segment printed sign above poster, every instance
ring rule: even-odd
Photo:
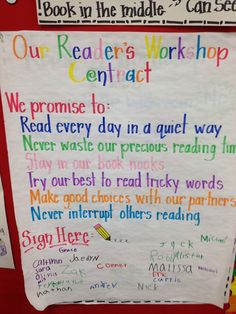
[[[211,33],[197,34],[124,33],[115,35],[111,33],[57,32],[10,32],[3,34],[1,46],[1,88],[15,212],[19,234],[26,293],[31,303],[40,310],[51,304],[64,302],[97,303],[148,303],[171,302],[211,303],[222,307],[227,297],[226,286],[232,261],[236,225],[235,168],[236,147],[235,138],[236,91],[235,87],[236,59],[236,34]]]
[[[51,1],[37,0],[38,20],[39,24],[66,24],[93,25],[95,24],[110,25],[169,25],[214,26],[219,25],[223,26],[236,25],[236,0],[211,0],[207,1],[185,0],[160,0],[156,1],[152,0],[147,1],[135,0],[105,0],[101,1],[89,0],[72,0],[68,1],[64,0],[55,0]]]

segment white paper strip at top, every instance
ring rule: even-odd
[[[106,0],[102,1],[88,0],[80,0],[82,1],[72,0],[68,1],[64,0],[55,0],[51,1],[41,0],[37,0],[38,20],[39,24],[65,24],[92,25],[96,24],[101,25],[159,25],[208,26],[231,26],[236,25],[236,0],[212,0],[208,1],[184,0],[161,0],[157,1],[151,0],[147,1],[135,0]]]

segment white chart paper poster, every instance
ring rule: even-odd
[[[187,34],[135,33],[28,32],[4,33],[4,40],[1,46],[1,70],[2,93],[15,211],[19,233],[26,293],[33,306],[40,310],[51,304],[67,302],[102,303],[156,303],[161,301],[209,303],[222,307],[235,236],[236,213],[235,138],[236,93],[235,84],[236,62],[236,34],[216,33]]]
[[[0,268],[14,268],[14,265],[12,253],[10,240],[9,233],[6,216],[4,200],[4,196],[3,191],[1,177],[0,178]]]

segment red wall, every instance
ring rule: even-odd
[[[26,298],[24,290],[23,274],[21,268],[20,252],[18,234],[15,221],[9,171],[6,143],[1,100],[0,101],[0,171],[2,178],[5,195],[5,202],[9,227],[16,270],[10,270],[0,269],[0,314],[27,314],[40,313],[31,306]],[[120,31],[138,31],[143,32],[147,31],[176,32],[190,32],[213,31],[236,32],[236,27],[167,27],[117,26],[41,26],[37,25],[36,4],[36,0],[17,0],[15,5],[10,5],[4,0],[0,0],[0,31],[33,30],[52,30],[91,31]],[[85,314],[91,314],[95,312],[97,314],[109,314],[107,313],[117,314],[121,312],[132,314],[140,314],[145,312],[145,314],[157,313],[166,314],[197,314],[222,314],[226,311],[210,305],[98,305],[61,305],[59,306],[50,306],[42,313],[53,314],[73,314],[78,313]]]

